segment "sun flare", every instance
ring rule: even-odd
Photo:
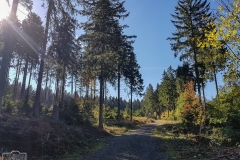
[[[0,0],[0,20],[4,19],[5,18],[9,15],[10,8],[7,3],[6,0]]]

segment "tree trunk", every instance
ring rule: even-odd
[[[104,104],[105,90],[105,82],[103,82],[102,93],[102,100],[103,102],[102,103]]]
[[[215,66],[213,67],[214,71],[213,74],[214,72],[214,78],[216,90],[217,96],[218,105],[220,105],[219,96],[218,81],[217,83],[216,71]]]
[[[72,73],[71,78],[71,94],[73,97],[73,79],[74,75]]]
[[[58,101],[59,97],[58,99],[59,95],[59,80],[60,79],[56,78],[56,92],[54,102],[53,110],[53,114],[52,117],[53,115],[53,120],[58,121],[59,119],[59,99]]]
[[[6,28],[5,27],[3,33],[5,42],[3,50],[1,67],[0,72],[0,109],[0,115],[2,112],[2,98],[4,94],[4,90],[7,82],[9,73],[9,69],[11,61],[13,49],[13,46],[12,46],[14,42],[13,39],[14,35],[14,31],[12,28],[14,27],[10,27],[10,26]],[[10,24],[11,22],[13,26],[14,25],[16,18],[16,14],[18,6],[19,0],[13,0],[12,5],[11,13]]]
[[[103,94],[104,82],[103,77],[101,72],[101,76],[99,77],[100,85],[100,89],[99,104],[99,126],[97,126],[101,129],[103,129]]]
[[[132,121],[132,109],[133,111],[132,102],[132,84],[131,86],[131,92],[130,90],[131,94],[131,97],[130,102],[131,108],[130,117],[130,121]]]
[[[32,73],[32,70],[33,64],[31,64],[30,72],[28,84],[28,92],[29,94],[30,85]],[[32,61],[32,63],[33,63],[33,62]]]
[[[0,75],[0,115],[2,112],[2,96],[3,98],[6,83],[9,70],[9,65],[11,64],[7,63],[10,62],[10,57],[9,57],[6,55],[2,57],[2,63],[0,73],[1,77]],[[5,54],[4,52],[3,55]],[[6,60],[7,58],[7,61]]]
[[[65,63],[63,67],[63,71],[62,84],[62,93],[61,100],[61,104],[63,104],[64,99],[65,85],[65,76],[66,68]]]
[[[93,80],[91,80],[91,85],[90,89],[91,101],[92,103],[93,97]]]
[[[44,93],[45,97],[44,95],[45,99],[45,105],[47,101],[48,85],[48,80],[49,74],[49,70],[47,68],[47,72],[46,75],[47,73],[46,77],[45,90],[45,95]]]
[[[19,56],[17,63],[17,67],[15,77],[14,84],[13,93],[13,97],[12,97],[14,101],[16,98],[16,92],[18,83],[18,79],[17,78],[19,73],[20,65],[21,67],[20,62],[20,58]]]
[[[117,115],[118,113],[117,118],[119,122],[120,120],[120,72],[118,72],[118,111]]]
[[[77,85],[77,80],[75,78],[75,90],[74,95],[76,101],[77,98],[77,89],[76,91]]]
[[[96,99],[96,80],[94,80],[94,102]]]
[[[15,98],[16,99],[20,98],[19,97],[18,91],[19,87],[19,82],[18,84],[19,80],[19,77],[21,73],[21,70],[22,60],[21,58],[19,66],[18,73],[16,81],[17,83],[16,84],[15,95],[16,93]]]
[[[201,88],[199,74],[198,65],[197,56],[194,50],[194,56],[195,66],[194,64],[195,70],[197,83],[198,89],[198,94],[200,103],[202,103],[201,94]]]
[[[17,8],[18,8],[19,0],[13,0],[12,4],[11,13],[11,17],[16,18]]]
[[[204,102],[203,103],[203,111],[205,114],[206,106],[206,100],[204,87],[204,83],[202,81],[202,86],[203,98]]]
[[[50,76],[49,81],[49,86],[47,88],[46,103],[45,101],[46,105],[48,105],[48,97],[49,94],[48,94],[51,88],[52,79],[50,75],[49,78]],[[52,103],[49,104],[50,106]]]
[[[52,12],[52,7],[54,2],[53,1],[49,1],[48,11],[47,12],[46,25],[45,29],[43,45],[43,49],[41,55],[41,60],[39,74],[38,78],[38,82],[37,86],[35,99],[34,104],[35,114],[34,114],[37,119],[39,117],[40,101],[41,88],[43,75],[44,62],[45,52],[46,54],[46,49],[48,34],[50,20],[51,10]]]
[[[107,82],[105,80],[104,85],[105,94],[104,97],[104,104],[107,99]]]
[[[23,99],[24,97],[24,95],[26,83],[27,72],[28,66],[29,57],[27,56],[24,68],[24,71],[22,83],[21,92],[20,99]]]
[[[86,92],[85,97],[88,101],[89,93],[89,82],[86,86]]]

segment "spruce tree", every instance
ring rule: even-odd
[[[195,74],[198,92],[200,101],[201,101],[201,85],[199,69],[199,61],[198,57],[201,52],[197,44],[197,41],[201,35],[202,35],[204,30],[207,26],[207,21],[211,15],[210,11],[209,13],[210,8],[210,4],[205,0],[178,0],[178,4],[175,8],[175,14],[172,14],[173,19],[172,22],[177,30],[174,34],[173,32],[173,37],[167,39],[172,41],[171,45],[171,49],[175,52],[174,55],[176,58],[180,53],[180,61],[186,61],[184,60],[190,61],[192,62],[195,70]]]
[[[125,66],[124,73],[126,84],[129,86],[130,90],[130,106],[131,110],[130,115],[130,120],[132,121],[133,106],[132,105],[132,96],[134,92],[137,96],[138,95],[142,96],[142,92],[144,88],[143,84],[143,80],[141,75],[139,71],[140,67],[137,62],[135,53],[134,52],[130,50],[130,52],[128,52],[128,58],[125,60],[127,61]]]
[[[64,15],[66,16],[63,16],[61,22],[58,24],[54,26],[56,26],[54,35],[52,36],[53,38],[52,44],[49,49],[49,56],[56,60],[57,64],[56,71],[58,77],[56,78],[59,80],[61,79],[62,84],[61,89],[61,97],[60,101],[62,105],[64,98],[65,88],[67,77],[67,73],[71,71],[71,67],[75,64],[71,65],[74,61],[74,53],[76,49],[75,31],[76,29],[76,20],[68,15]],[[58,121],[59,113],[59,103],[57,100],[56,102],[53,109],[53,118]]]
[[[63,17],[73,17],[71,16],[75,14],[79,11],[76,8],[76,4],[78,4],[79,0],[70,1],[68,0],[49,0],[43,4],[47,5],[46,24],[45,29],[41,54],[40,66],[39,70],[37,83],[36,94],[34,102],[34,113],[35,117],[39,117],[40,105],[40,99],[42,84],[44,68],[45,55],[46,55],[49,32],[50,23],[52,26],[56,26]]]
[[[21,92],[21,99],[23,99],[25,94],[25,90],[27,73],[28,67],[32,60],[34,60],[38,59],[39,49],[41,48],[42,44],[43,36],[42,36],[44,32],[43,31],[42,23],[41,19],[38,15],[34,13],[30,13],[26,19],[22,21],[22,29],[24,37],[23,39],[21,36],[20,42],[23,52],[22,58],[23,57],[25,61],[25,65],[23,71],[24,71],[22,83]],[[27,38],[27,42],[26,40]]]
[[[158,88],[159,96],[158,98],[161,103],[166,107],[168,111],[168,116],[170,110],[175,110],[176,106],[176,103],[178,95],[177,91],[176,80],[175,70],[173,70],[171,66],[166,70],[168,71],[164,71],[162,77],[162,81]]]
[[[85,53],[84,57],[87,65],[92,65],[84,70],[89,69],[88,72],[99,79],[100,93],[99,98],[99,128],[103,128],[103,118],[102,114],[103,110],[103,94],[104,82],[107,81],[113,82],[116,78],[118,57],[119,56],[116,51],[116,41],[119,37],[119,34],[122,30],[124,26],[119,26],[119,19],[124,18],[128,16],[124,7],[124,2],[120,2],[119,0],[82,0],[83,9],[81,12],[82,16],[87,16],[89,20],[88,22],[81,24],[85,32],[79,39],[82,41],[85,46]]]

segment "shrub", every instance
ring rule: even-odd
[[[182,120],[185,125],[188,129],[189,130],[194,127],[198,125],[202,124],[202,117],[203,119],[202,112],[202,107],[198,99],[194,96],[196,96],[194,89],[194,85],[192,81],[190,81],[185,87],[185,91],[179,95],[184,100],[184,104],[183,109],[181,113],[182,113]]]
[[[175,113],[175,111],[173,110],[168,112],[167,110],[165,111],[161,114],[160,119],[165,120],[176,120]],[[169,114],[169,115],[168,116],[168,114]]]
[[[108,106],[109,107],[104,107],[103,116],[104,118],[111,119],[116,119],[117,117],[117,107],[112,108]]]
[[[11,98],[11,95],[9,94],[3,97],[2,105],[3,113],[7,113],[16,114],[18,111],[17,106],[18,106],[17,102],[18,103],[17,101],[13,101]]]
[[[143,110],[141,109],[136,109],[138,110],[134,110],[133,113],[134,116],[141,117],[145,116],[145,114]]]
[[[125,119],[129,119],[130,117],[130,109],[128,105],[127,105],[123,112],[123,118]]]
[[[69,101],[65,101],[61,104],[60,109],[60,111],[59,115],[60,119],[64,121],[65,122],[67,123],[65,124],[72,125],[77,125],[83,122],[83,118],[81,114],[80,115],[79,104],[76,103],[74,99],[72,99],[68,102]]]

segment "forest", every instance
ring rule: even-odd
[[[103,120],[102,113],[104,102],[113,101],[111,97],[107,98],[105,93],[107,90],[106,83],[117,86],[120,92],[120,81],[123,80],[131,90],[131,95],[134,93],[141,94],[143,87],[143,81],[139,72],[140,67],[137,62],[133,46],[135,35],[124,35],[124,28],[129,26],[120,24],[119,20],[128,17],[128,13],[123,6],[124,2],[114,1],[101,1],[97,2],[93,1],[66,1],[46,2],[42,4],[47,6],[46,21],[45,27],[40,17],[31,10],[33,3],[32,1],[13,1],[11,13],[8,19],[1,20],[1,35],[2,39],[1,62],[0,113],[14,113],[37,118],[42,116],[42,111],[48,112],[55,121],[57,121],[62,118],[60,114],[65,105],[71,100],[82,106],[82,112],[92,112],[86,108],[99,106],[99,128],[103,128]],[[28,17],[21,22],[17,19],[17,6],[21,4],[25,6],[29,11]],[[118,107],[118,119],[120,119],[120,108],[124,109],[126,105],[120,106],[121,96],[118,94],[118,104],[110,107]],[[84,23],[78,22],[75,15],[87,16],[90,20]],[[76,38],[76,30],[82,28],[86,33]],[[15,74],[14,80],[9,81],[9,73],[12,69]],[[33,81],[37,82],[36,90],[32,88]],[[92,14],[92,12],[100,12],[97,14]],[[80,5],[84,9],[79,9]],[[71,89],[66,90],[67,87]],[[72,106],[65,106],[71,108]]]
[[[0,125],[4,132],[8,129],[6,122],[19,123],[19,118],[23,121],[29,121],[28,125],[45,127],[50,129],[62,124],[69,126],[77,126],[86,125],[99,129],[95,132],[103,132],[110,120],[119,124],[125,120],[129,120],[128,125],[132,125],[135,121],[133,117],[146,117],[158,120],[177,121],[179,126],[172,128],[172,132],[180,134],[192,134],[200,136],[205,141],[212,146],[238,146],[240,142],[240,84],[239,80],[240,44],[240,0],[216,0],[219,5],[217,10],[213,11],[210,6],[211,1],[203,0],[179,0],[170,20],[176,31],[168,39],[175,57],[183,64],[174,69],[172,63],[162,74],[162,78],[156,86],[150,84],[144,87],[144,82],[133,44],[137,39],[137,35],[126,35],[124,31],[130,26],[121,23],[130,16],[124,5],[125,1],[117,0],[42,0],[42,6],[46,11],[44,20],[33,11],[34,0],[5,0],[5,3],[12,7],[8,16],[0,20]],[[216,94],[212,99],[207,99],[205,89],[207,82],[214,82]],[[121,96],[121,82],[128,87],[130,98],[125,100]],[[18,18],[18,9],[20,5],[28,12],[27,17],[21,22]],[[46,131],[42,144],[46,145],[45,149],[54,147],[48,140],[50,131]],[[117,96],[112,96],[109,92],[108,86],[116,88]],[[86,22],[79,22],[78,16],[88,17]],[[63,154],[64,147],[56,151],[52,154]],[[76,31],[81,29],[85,32],[81,35],[76,35]],[[133,95],[139,95],[140,99],[133,99]],[[218,81],[223,81],[223,85],[219,86]],[[219,80],[217,75],[221,75],[221,80]],[[3,135],[1,128],[0,136]],[[53,123],[51,128],[49,122]],[[75,146],[80,145],[76,142]]]

